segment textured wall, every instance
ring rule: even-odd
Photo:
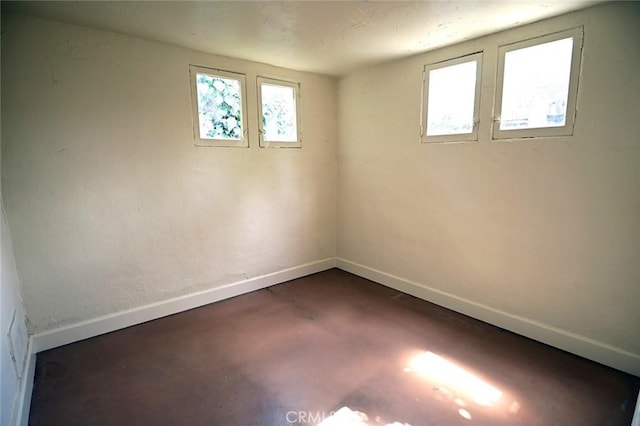
[[[335,256],[336,207],[336,81],[326,77],[275,68],[266,65],[220,57],[120,35],[29,18],[9,18],[3,27],[2,46],[2,186],[24,291],[24,299],[32,333],[130,308]],[[194,147],[188,73],[189,63],[246,73],[251,149]],[[257,73],[301,82],[302,149],[259,149],[256,130],[257,116],[255,81]]]
[[[1,227],[1,262],[0,295],[0,375],[1,379],[0,396],[0,425],[11,425],[16,412],[17,400],[21,378],[23,377],[28,338],[25,323],[25,312],[20,292],[20,285],[13,253],[11,239],[4,211],[3,205],[0,219]]]
[[[23,376],[28,344],[28,340],[25,311],[21,294],[21,288],[15,261],[9,227],[6,219],[4,202],[0,191],[0,311],[0,425],[11,425],[17,413],[17,398],[20,388],[20,381]]]
[[[354,73],[339,82],[339,147],[338,256],[489,307],[640,355],[640,261],[640,81],[637,74],[640,67],[640,6],[636,2],[605,5]],[[578,100],[578,114],[574,137],[492,141],[490,133],[498,45],[583,24],[585,33],[584,48]],[[484,50],[485,71],[482,82],[479,142],[459,144],[419,144],[422,66],[480,50]]]

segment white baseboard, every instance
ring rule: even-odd
[[[33,340],[31,337],[28,342],[24,370],[21,379],[15,414],[13,421],[15,426],[24,426],[28,425],[29,411],[34,381],[36,356],[33,350]]]
[[[147,305],[129,310],[108,315],[48,331],[36,334],[32,338],[33,343],[32,353],[36,353],[110,332],[163,317],[264,288],[332,268],[336,266],[336,258],[329,258],[313,262],[245,280]]]
[[[164,301],[86,321],[34,335],[29,340],[27,360],[21,386],[17,416],[17,425],[27,425],[35,371],[36,353],[152,320],[191,309],[336,267],[362,277],[519,334],[640,377],[640,356],[622,350],[591,339],[508,313],[435,289],[341,258],[329,258],[314,262]],[[633,421],[632,426],[640,426],[640,394]]]
[[[514,315],[435,289],[395,276],[373,268],[344,259],[337,258],[337,267],[343,270],[455,311],[566,351],[640,377],[640,356],[589,338],[525,318]]]

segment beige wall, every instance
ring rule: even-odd
[[[32,334],[77,322],[335,256],[336,207],[336,80],[326,77],[210,55],[120,35],[28,18],[10,18],[3,27],[2,46],[2,186]],[[189,63],[246,73],[251,149],[194,147],[188,71]],[[302,149],[259,149],[256,130],[257,116],[255,81],[257,73],[301,82]]]
[[[0,276],[0,375],[0,425],[14,424],[18,410],[19,403],[18,398],[21,380],[23,376],[28,344],[28,338],[26,328],[26,321],[19,280],[13,253],[11,238],[4,210],[4,204],[0,198],[1,271]]]
[[[0,425],[14,424],[17,419],[19,403],[20,385],[25,372],[25,364],[28,348],[28,337],[26,327],[26,315],[21,294],[21,287],[14,256],[12,241],[8,224],[6,218],[4,201],[0,190],[0,333]],[[0,153],[4,150],[0,149]]]
[[[640,24],[640,4],[620,3],[605,5],[399,61],[366,69],[343,78],[339,84],[339,148],[338,255],[343,259],[431,289],[472,312],[485,312],[524,323],[630,355],[632,370],[640,371],[640,148]],[[498,45],[584,24],[585,37],[575,134],[571,137],[492,141],[490,133]],[[419,135],[422,69],[426,64],[478,51],[484,50],[484,72],[482,82],[479,142],[457,144],[421,144]]]

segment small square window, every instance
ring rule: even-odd
[[[425,66],[424,73],[423,90],[424,90],[422,126],[422,142],[452,142],[477,140],[477,131],[479,100],[479,94],[482,66],[482,53],[477,53]]]
[[[202,146],[248,147],[247,131],[245,121],[245,76],[242,74],[194,66],[190,66],[190,73],[195,145]]]
[[[262,77],[257,77],[259,103],[258,104],[260,121],[259,125],[260,147],[301,147],[298,107],[298,83],[270,79]]]
[[[582,38],[582,28],[575,29],[499,47],[498,81],[494,125],[494,139],[511,138],[573,135],[577,89]]]

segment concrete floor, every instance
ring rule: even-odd
[[[630,425],[640,383],[640,379],[505,331],[336,269],[38,354],[30,418],[31,425],[275,425],[331,423],[331,413],[343,407],[362,413],[358,424],[381,425],[396,423],[413,425]]]

